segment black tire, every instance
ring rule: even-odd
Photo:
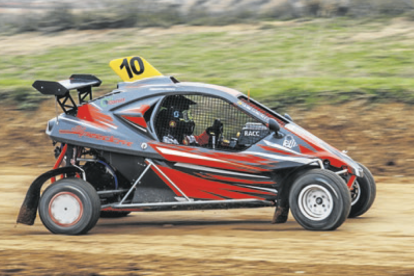
[[[318,169],[313,169],[299,176],[293,184],[290,191],[289,198],[289,202],[292,214],[297,222],[306,229],[311,230],[334,230],[340,226],[347,218],[349,214],[351,205],[351,198],[349,190],[343,179],[331,171]]]
[[[51,232],[56,234],[75,235],[84,234],[94,227],[99,219],[101,206],[100,199],[95,189],[89,183],[77,178],[66,178],[58,181],[49,186],[44,192],[40,200],[38,209],[41,220],[45,227]]]
[[[375,199],[376,195],[376,184],[374,179],[370,171],[363,165],[359,164],[362,169],[363,169],[364,175],[363,177],[358,177],[354,185],[354,191],[351,191],[352,198],[351,205],[351,210],[349,216],[350,218],[354,218],[362,215],[368,211],[371,207]]]
[[[126,211],[101,211],[100,216],[102,218],[118,218],[125,217],[131,213],[132,212]]]

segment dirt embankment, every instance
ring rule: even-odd
[[[369,167],[375,176],[382,176],[400,178],[414,176],[414,153],[411,149],[414,138],[414,113],[410,104],[394,103],[368,104],[365,100],[361,100],[339,105],[320,105],[308,110],[302,107],[294,107],[287,109],[289,113],[297,123],[330,144],[341,150],[348,150],[348,154],[353,158]],[[1,106],[2,120],[0,120],[0,165],[4,166],[25,167],[48,167],[53,166],[54,161],[52,141],[44,134],[47,121],[56,115],[54,100],[48,100],[36,111],[21,111],[11,106]]]

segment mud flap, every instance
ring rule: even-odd
[[[272,221],[273,224],[285,223],[288,219],[289,210],[289,206],[277,206],[275,210],[275,212]]]
[[[288,220],[289,210],[290,210],[289,201],[289,195],[291,187],[293,184],[294,180],[298,178],[299,176],[313,168],[313,166],[305,165],[306,166],[297,167],[286,176],[281,182],[286,184],[279,188],[279,191],[277,201],[277,205],[272,221],[273,224],[284,223]]]
[[[276,207],[274,215],[272,220],[272,224],[284,223],[288,220],[289,208],[289,203],[288,198],[291,184],[283,186],[279,190],[278,197],[276,203]],[[288,182],[287,179],[283,180],[289,183],[291,183],[292,182]]]
[[[75,167],[64,167],[52,170],[51,170],[39,176],[30,186],[27,193],[24,201],[20,209],[17,219],[16,223],[20,223],[28,225],[33,225],[36,218],[36,214],[39,201],[40,197],[40,193],[42,185],[49,179],[55,176],[63,174],[72,173],[82,173],[79,169]]]

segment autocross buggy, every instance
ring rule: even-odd
[[[287,222],[289,208],[297,222],[307,230],[333,230],[340,226],[347,218],[360,216],[370,208],[375,198],[376,190],[374,179],[368,169],[300,127],[288,115],[282,116],[238,91],[224,87],[199,83],[179,82],[173,77],[164,76],[141,57],[128,57],[111,61],[110,65],[123,81],[115,90],[101,97],[92,99],[92,88],[100,85],[101,81],[93,75],[72,75],[70,79],[58,82],[36,80],[32,86],[45,95],[53,95],[64,112],[48,122],[46,132],[54,142],[57,161],[53,169],[39,176],[30,186],[16,222],[31,225],[35,222],[37,209],[43,225],[53,233],[74,235],[86,233],[94,227],[100,217],[123,217],[134,211],[153,211],[269,207],[275,207],[274,223]],[[75,103],[70,90],[76,90],[79,103]],[[41,195],[42,185],[50,179],[51,183]]]

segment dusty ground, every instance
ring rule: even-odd
[[[312,232],[304,230],[292,218],[284,225],[271,225],[270,221],[273,212],[273,208],[192,212],[136,213],[124,219],[101,219],[96,227],[86,236],[73,237],[52,235],[46,230],[38,218],[34,226],[19,225],[15,229],[15,220],[28,186],[36,176],[50,168],[54,163],[52,142],[44,135],[46,121],[55,115],[53,101],[46,101],[37,112],[23,113],[12,106],[2,106],[2,119],[0,123],[0,195],[0,275],[268,275],[414,275],[414,208],[411,203],[414,196],[413,170],[414,152],[410,150],[413,141],[414,117],[411,106],[397,103],[369,105],[362,100],[338,106],[319,106],[311,110],[296,108],[287,111],[301,125],[338,148],[349,150],[349,155],[364,163],[373,171],[378,183],[378,195],[373,207],[367,214],[358,219],[350,219],[335,232]]]
[[[414,184],[396,184],[379,181],[377,199],[370,211],[359,219],[348,219],[338,230],[331,232],[313,232],[304,230],[291,216],[287,224],[277,225],[269,224],[274,208],[229,210],[148,213],[135,213],[126,218],[118,219],[101,219],[87,236],[62,236],[50,234],[37,218],[35,226],[15,225],[16,216],[28,185],[42,169],[1,168],[0,192],[2,196],[0,218],[0,275],[185,275],[407,275],[414,275],[414,208],[411,203],[414,196]]]

